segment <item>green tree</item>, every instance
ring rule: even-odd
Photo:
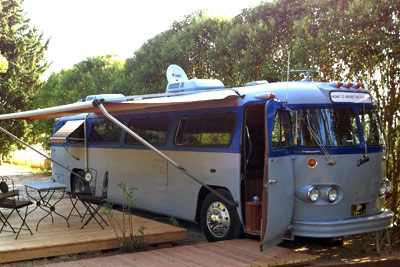
[[[72,68],[63,70],[57,73],[52,73],[35,96],[35,102],[36,108],[41,108],[61,105],[73,103],[90,95],[116,93],[120,93],[119,84],[121,80],[121,75],[123,75],[123,62],[111,54],[103,56],[89,57],[87,59],[76,64]],[[46,120],[35,122],[31,134],[37,137],[36,141],[40,142],[45,145],[48,145],[48,137],[54,126],[54,120]]]
[[[8,62],[6,58],[0,54],[0,73],[4,73],[7,72],[8,68]]]
[[[170,64],[178,64],[184,69],[189,78],[214,78],[219,79],[227,86],[238,86],[250,81],[266,79],[270,81],[279,81],[282,75],[282,71],[286,69],[286,60],[290,45],[295,38],[293,31],[293,22],[302,17],[305,11],[304,6],[300,0],[283,0],[272,3],[264,3],[254,8],[243,10],[239,15],[232,19],[207,16],[202,10],[187,16],[182,20],[174,22],[170,29],[152,38],[136,51],[132,58],[127,59],[125,66],[125,77],[131,87],[124,90],[129,94],[138,94],[164,92],[166,84],[165,71]]]
[[[135,52],[133,57],[126,60],[125,68],[125,75],[127,82],[130,86],[125,88],[124,93],[129,94],[158,93],[165,92],[165,88],[167,84],[165,73],[170,64],[177,64],[183,68],[187,74],[189,78],[218,78],[222,80],[230,75],[220,75],[220,65],[214,63],[224,56],[216,48],[216,41],[223,28],[229,24],[228,20],[220,18],[214,18],[207,16],[201,10],[186,17],[181,21],[174,22],[170,29],[161,33],[147,41],[144,45]]]
[[[295,38],[293,31],[293,26],[296,20],[300,19],[304,15],[305,9],[302,0],[282,0],[270,3],[263,3],[251,9],[246,9],[236,18],[235,22],[242,26],[246,45],[242,49],[242,57],[239,56],[240,60],[236,65],[234,71],[236,73],[243,73],[238,78],[241,84],[254,80],[266,80],[270,82],[282,81],[284,77],[283,73],[287,68],[287,60],[291,45]]]
[[[65,69],[57,73],[52,73],[48,79],[43,85],[41,89],[35,96],[36,99],[35,104],[39,107],[46,107],[73,103],[80,99],[86,98],[86,96],[98,94],[106,94],[113,93],[114,83],[122,72],[123,62],[113,55],[106,55],[104,56],[88,57],[86,60],[79,62],[69,69]]]
[[[44,53],[48,46],[48,41],[43,40],[42,34],[39,33],[37,29],[29,27],[29,20],[25,20],[21,5],[22,1],[18,0],[2,0],[0,3],[0,54],[6,59],[2,61],[0,75],[0,114],[15,112],[31,108],[32,98],[35,92],[40,88],[41,84],[40,78],[48,66],[44,59]],[[12,132],[19,137],[23,137],[27,123],[23,121],[15,121],[0,122],[1,127],[5,128]],[[0,154],[7,154],[10,150],[15,141],[0,133]]]

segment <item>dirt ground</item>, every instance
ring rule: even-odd
[[[311,266],[341,266],[345,264],[360,264],[363,266],[400,266],[400,237],[399,228],[395,227],[390,230],[389,234],[391,241],[391,253],[387,245],[383,246],[380,253],[377,253],[375,243],[376,240],[374,234],[369,234],[350,236],[340,239],[325,239],[297,238],[293,241],[285,241],[279,245],[289,249],[314,255],[318,258]],[[0,168],[0,176],[8,176],[14,180],[17,188],[23,189],[23,182],[40,181],[50,181],[50,173],[26,167],[4,164]],[[120,253],[117,249],[107,251],[83,253],[22,262],[17,262],[9,264],[4,264],[1,266],[33,266],[75,260],[113,255]],[[167,246],[179,246],[207,242],[202,233],[199,225],[183,221],[179,221],[179,227],[184,227],[187,231],[186,240],[172,243],[174,244],[162,244],[158,246],[151,247],[148,249],[155,249]],[[166,223],[171,223],[169,218],[155,214],[141,211],[135,211],[134,214]],[[251,238],[258,238],[256,237],[247,236]]]

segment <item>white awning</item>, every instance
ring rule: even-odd
[[[65,143],[70,134],[71,134],[84,123],[85,120],[75,120],[73,121],[67,121],[65,125],[63,126],[55,133],[50,137],[50,142],[53,143]]]
[[[192,105],[192,103],[199,103],[211,101],[226,101],[236,99],[239,97],[233,90],[221,90],[219,91],[203,92],[197,93],[165,97],[158,97],[146,99],[138,99],[126,101],[122,101],[114,102],[114,99],[105,99],[103,104],[109,112],[115,112],[129,110],[178,105]],[[93,101],[86,101],[88,102],[83,102],[59,106],[47,108],[0,115],[0,120],[13,119],[22,119],[35,120],[56,118],[83,113],[100,113],[99,108],[95,106]]]

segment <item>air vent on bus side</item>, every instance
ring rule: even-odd
[[[209,79],[191,79],[193,80],[179,81],[175,82],[171,82],[167,85],[166,92],[167,93],[173,93],[184,92],[201,90],[220,89],[224,88],[224,87],[223,83],[219,80]]]

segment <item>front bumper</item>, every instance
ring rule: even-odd
[[[388,210],[376,215],[356,218],[352,219],[331,221],[293,221],[293,232],[294,236],[314,237],[319,238],[330,238],[370,232],[387,229],[387,228],[392,227],[393,212]]]

